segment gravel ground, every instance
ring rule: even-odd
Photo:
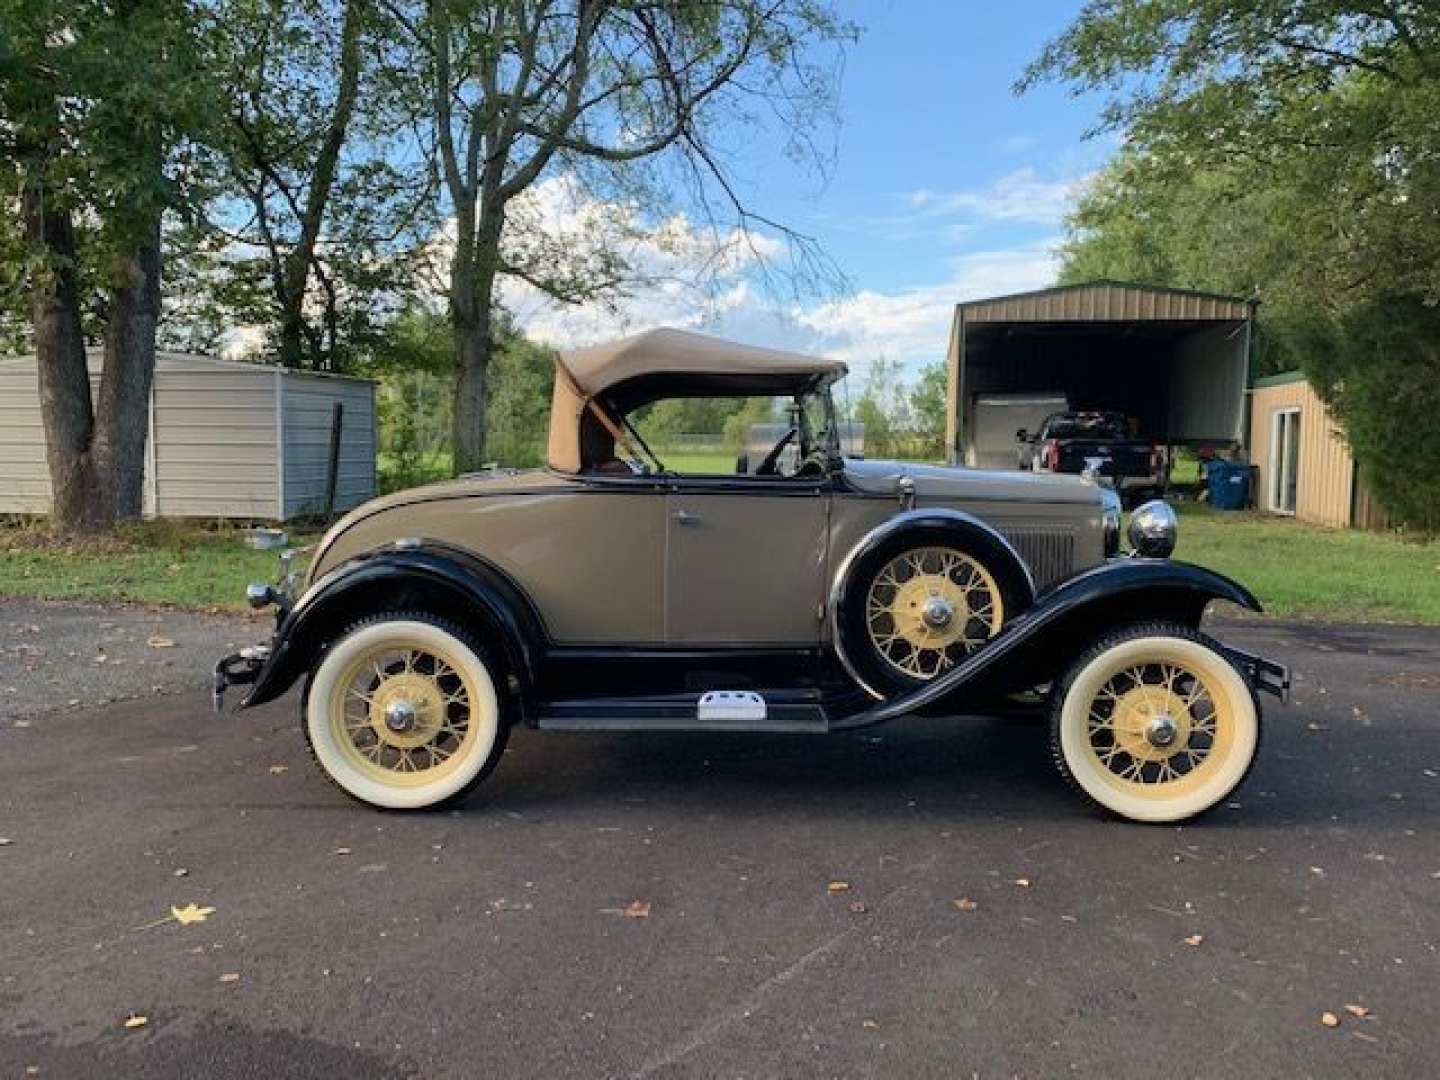
[[[270,616],[180,611],[138,606],[104,606],[73,602],[0,599],[0,719],[29,717],[57,709],[79,709],[139,698],[153,698],[208,687],[210,670],[220,655],[265,639],[271,627]]]

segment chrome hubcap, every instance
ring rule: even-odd
[[[943,629],[950,624],[954,616],[954,609],[951,603],[942,597],[938,596],[932,596],[925,603],[922,609],[921,616],[926,625],[934,629]]]
[[[399,733],[406,733],[412,731],[416,725],[417,715],[417,709],[414,703],[402,699],[391,702],[386,708],[385,713],[386,726],[392,731]]]
[[[1172,717],[1167,714],[1159,714],[1150,721],[1145,730],[1146,738],[1153,747],[1164,748],[1173,744],[1178,734],[1178,727]]]

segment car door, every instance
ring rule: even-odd
[[[675,478],[667,496],[667,546],[665,598],[665,640],[673,645],[813,645],[819,641],[822,622],[831,484],[830,480],[748,477],[741,479]]]

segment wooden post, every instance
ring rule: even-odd
[[[343,425],[343,402],[337,400],[333,402],[326,495],[325,512],[327,518],[333,516],[337,493],[338,473]]]

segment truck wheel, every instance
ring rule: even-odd
[[[461,797],[478,785],[497,764],[508,734],[496,690],[496,680],[482,650],[456,626],[424,613],[387,614],[360,621],[329,648],[309,679],[303,706],[304,729],[313,755],[328,777],[351,796],[373,806],[386,809],[427,809]]]
[[[904,536],[871,552],[854,570],[842,601],[838,632],[842,635],[845,655],[866,687],[879,694],[903,693],[941,676],[986,644],[1023,605],[1030,592],[1019,569],[976,553],[964,541],[937,535]]]
[[[1080,658],[1056,688],[1051,705],[1051,749],[1059,770],[1082,794],[1109,812],[1134,821],[1158,823],[1182,821],[1197,816],[1228,797],[1243,780],[1254,761],[1260,735],[1260,709],[1251,686],[1213,639],[1181,625],[1147,624],[1113,633]]]

